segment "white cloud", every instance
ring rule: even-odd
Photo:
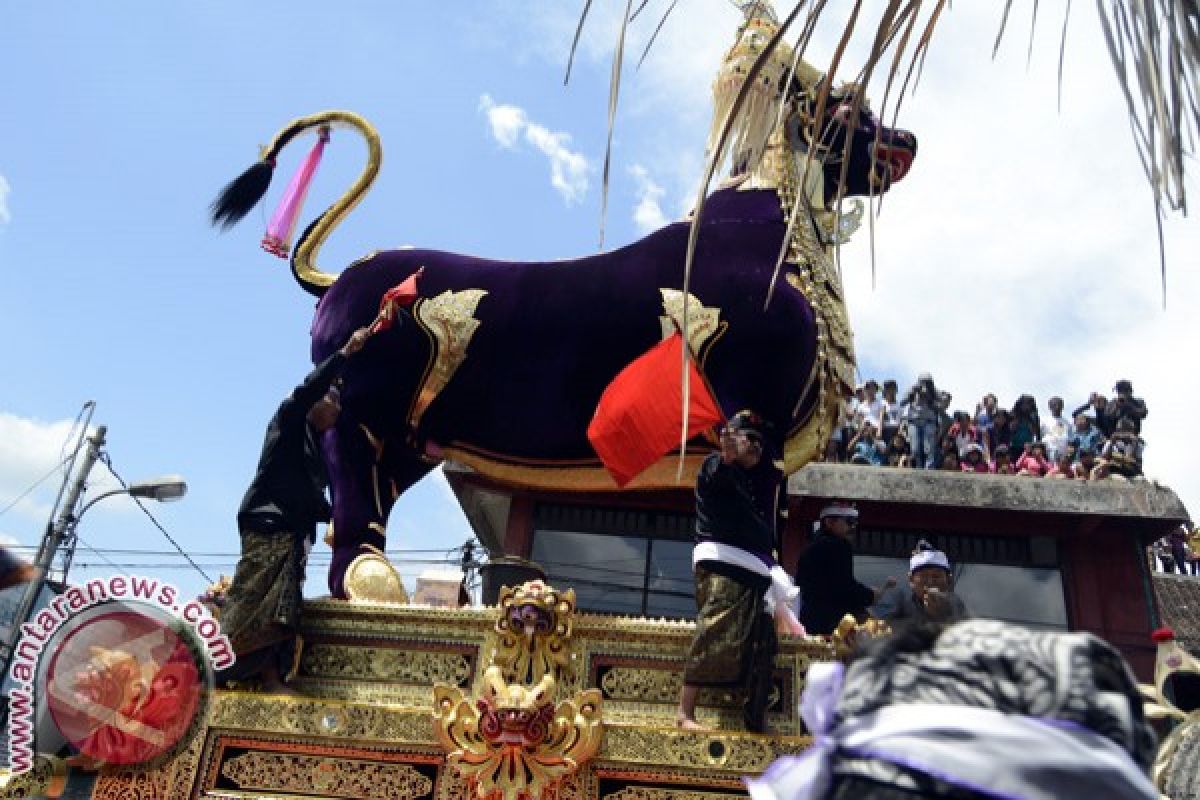
[[[640,231],[646,233],[656,230],[667,224],[668,220],[661,207],[661,200],[667,191],[650,178],[648,170],[640,164],[636,164],[629,168],[630,175],[635,179],[635,190],[638,200],[633,212],[634,221]]]
[[[16,501],[6,515],[15,515],[12,520],[5,519],[5,535],[11,535],[10,530],[26,529],[33,533],[22,537],[28,542],[40,536],[40,525],[46,522],[51,512],[51,507],[62,481],[62,472],[56,468],[69,453],[75,442],[74,436],[68,442],[74,423],[68,419],[50,422],[27,418],[0,411],[0,509]],[[98,466],[92,471],[88,485],[91,496],[119,486],[103,467]],[[114,500],[105,504],[106,510],[125,505]],[[36,489],[24,493],[40,481]]]
[[[8,196],[11,190],[11,186],[4,176],[0,174],[0,226],[11,221],[11,215],[8,205]]]
[[[479,107],[486,115],[492,136],[504,148],[515,149],[520,138],[545,155],[549,162],[551,174],[550,178],[552,186],[568,204],[578,203],[586,193],[589,185],[588,176],[592,168],[584,155],[570,148],[571,136],[564,132],[556,132],[530,120],[524,109],[508,104],[498,104],[487,94],[480,97]]]
[[[480,99],[479,108],[486,114],[493,138],[503,147],[508,148],[515,147],[522,131],[527,123],[526,113],[518,107],[506,104],[497,105],[488,94],[484,94]]]

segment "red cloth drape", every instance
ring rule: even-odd
[[[382,296],[379,312],[369,331],[373,334],[389,329],[392,325],[400,308],[406,308],[414,303],[418,296],[418,281],[425,267],[421,267],[406,279],[388,291]]]
[[[683,340],[678,331],[632,362],[618,374],[604,391],[588,429],[588,438],[607,469],[619,486],[623,487],[678,445],[682,423],[682,392],[681,369]],[[687,434],[689,438],[722,421],[724,417],[694,362],[689,358],[690,383]]]

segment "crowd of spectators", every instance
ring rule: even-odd
[[[1183,525],[1154,543],[1151,550],[1153,556],[1152,563],[1155,569],[1162,572],[1196,576],[1200,575],[1200,526]]]
[[[1142,477],[1142,459],[1145,443],[1139,433],[1147,412],[1145,401],[1134,395],[1130,380],[1117,381],[1113,398],[1095,392],[1066,417],[1062,397],[1049,397],[1044,418],[1033,395],[1024,394],[1008,409],[1000,406],[994,393],[985,395],[973,411],[953,410],[951,393],[938,389],[930,373],[923,373],[901,397],[896,380],[868,380],[844,401],[841,417],[826,451],[826,460],[853,464],[1087,480],[1110,478],[1131,479]]]

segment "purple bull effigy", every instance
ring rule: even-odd
[[[320,298],[312,328],[312,357],[317,363],[341,346],[353,331],[376,320],[384,294],[420,271],[413,303],[397,313],[401,320],[373,337],[344,374],[341,395],[343,414],[324,442],[334,499],[332,593],[344,597],[343,575],[354,558],[384,545],[384,525],[394,500],[441,461],[451,457],[500,482],[526,487],[610,490],[616,487],[586,437],[599,398],[617,373],[661,340],[681,329],[705,382],[726,417],[741,408],[755,408],[782,436],[774,445],[790,473],[818,455],[831,431],[843,390],[854,385],[854,351],[838,269],[831,254],[863,212],[841,213],[842,197],[882,194],[907,173],[917,149],[913,134],[883,126],[866,106],[857,85],[829,86],[830,78],[797,59],[786,45],[766,48],[776,29],[770,14],[750,14],[714,85],[716,108],[710,149],[728,152],[733,176],[708,197],[697,219],[673,223],[621,249],[563,262],[505,262],[428,249],[375,251],[333,276],[315,266],[319,247],[375,181],[381,159],[379,136],[364,119],[347,111],[328,111],[293,121],[277,135],[256,165],[229,186],[214,207],[214,221],[231,226],[265,194],[277,153],[304,131],[318,131],[321,149],[331,126],[349,126],[367,139],[368,164],[353,186],[301,234],[290,260],[299,285]],[[632,480],[632,488],[679,486],[675,457],[667,456]],[[290,224],[276,217],[264,246],[286,253]],[[306,177],[289,187],[284,203],[296,212],[316,155],[301,168]],[[683,454],[688,485],[709,445]],[[699,229],[686,290],[684,276],[691,225]],[[741,90],[752,69],[756,77],[748,91]]]

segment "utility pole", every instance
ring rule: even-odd
[[[2,655],[3,670],[0,676],[7,673],[11,658],[21,634],[21,627],[28,619],[46,582],[53,561],[65,539],[70,538],[69,546],[74,547],[74,526],[76,519],[76,509],[85,488],[90,471],[98,459],[105,440],[107,426],[99,425],[87,440],[87,449],[57,518],[48,524],[33,564],[37,576],[25,586],[24,592]]]

